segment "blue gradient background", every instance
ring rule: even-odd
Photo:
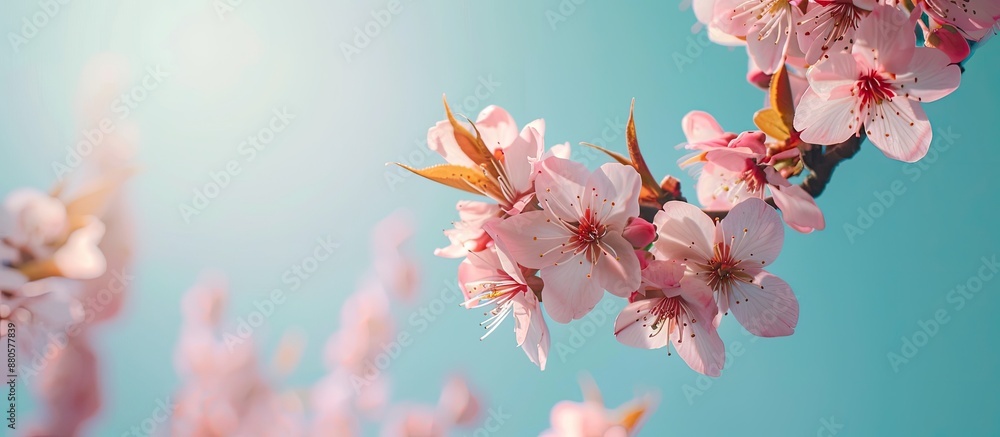
[[[690,198],[694,181],[676,169],[681,117],[693,108],[710,111],[730,131],[747,130],[764,94],[745,83],[746,54],[740,49],[699,45],[705,36],[691,33],[694,16],[673,3],[585,1],[553,27],[545,13],[558,11],[559,2],[438,2],[402,0],[403,10],[349,63],[340,50],[386,1],[322,2],[244,2],[220,21],[209,1],[72,1],[19,52],[0,46],[0,193],[22,186],[48,187],[55,178],[51,167],[80,136],[73,107],[80,71],[91,56],[108,51],[130,59],[138,82],[146,65],[160,65],[173,75],[129,118],[142,130],[138,160],[144,169],[130,186],[138,225],[137,282],[120,317],[97,329],[105,382],[105,407],[88,429],[92,435],[118,435],[141,422],[178,384],[171,360],[179,326],[179,297],[206,269],[228,275],[234,293],[231,319],[250,313],[253,301],[282,286],[281,274],[310,253],[317,239],[330,233],[342,248],[253,335],[267,358],[286,329],[302,328],[310,345],[289,386],[305,386],[322,375],[321,346],[337,325],[341,305],[368,264],[368,233],[375,220],[400,207],[412,209],[419,231],[410,248],[422,257],[424,293],[415,307],[397,306],[399,325],[416,339],[390,366],[395,399],[434,403],[445,376],[456,370],[468,375],[492,406],[511,416],[498,435],[533,435],[547,427],[549,407],[561,399],[580,399],[577,378],[582,371],[592,374],[613,406],[644,390],[658,391],[661,402],[642,435],[814,435],[833,417],[843,435],[983,435],[1000,433],[996,307],[999,279],[991,281],[961,310],[946,300],[950,289],[974,276],[983,258],[998,253],[996,170],[1000,157],[993,131],[998,117],[1000,50],[995,43],[977,51],[957,93],[925,107],[936,129],[949,129],[960,137],[913,181],[902,163],[888,160],[869,144],[840,170],[819,201],[829,229],[806,236],[788,230],[783,254],[770,270],[791,283],[801,302],[800,324],[794,337],[754,341],[729,319],[721,330],[731,356],[738,340],[743,354],[732,358],[722,377],[708,382],[666,352],[629,349],[613,340],[610,316],[579,349],[561,359],[557,346],[583,325],[550,325],[554,342],[547,371],[539,372],[513,343],[511,322],[481,344],[480,313],[451,307],[422,333],[407,320],[454,279],[457,261],[432,257],[431,251],[447,242],[439,232],[455,219],[454,202],[468,196],[411,176],[390,187],[384,162],[400,160],[425,165],[440,161],[420,152],[427,128],[442,117],[441,94],[446,92],[456,107],[470,95],[470,117],[488,103],[506,107],[521,124],[543,116],[547,123],[546,143],[595,141],[607,124],[625,120],[630,99],[635,97],[638,134],[655,174],[678,173]],[[297,117],[201,214],[186,224],[177,209],[231,159],[243,160],[235,149],[245,137],[264,127],[273,109],[285,107]],[[948,312],[950,321],[896,373],[886,357],[940,308]],[[843,229],[898,179],[907,190],[853,243]],[[21,19],[40,10],[34,2],[7,2],[0,23],[3,33],[20,30]],[[482,102],[474,96],[479,80],[491,78],[501,84]],[[22,425],[36,408],[30,395],[22,395]],[[624,151],[624,137],[618,133],[603,144]],[[591,154],[583,157],[592,168],[604,161]],[[703,390],[690,403],[684,387]],[[675,54],[692,60],[678,69]]]

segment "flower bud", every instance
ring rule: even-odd
[[[947,55],[952,63],[958,63],[966,59],[970,54],[970,47],[968,41],[952,26],[945,24],[933,28],[927,37],[926,42],[926,46],[937,48]]]
[[[656,236],[656,229],[654,225],[639,217],[634,217],[629,219],[621,235],[635,248],[643,248],[653,242]]]

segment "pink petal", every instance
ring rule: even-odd
[[[551,221],[548,214],[542,211],[529,211],[505,219],[495,226],[497,240],[503,240],[507,247],[507,251],[517,263],[530,268],[539,268],[551,266],[568,258],[571,254],[562,252],[561,247],[574,234],[561,225]]]
[[[614,334],[616,339],[621,343],[627,346],[643,349],[655,349],[667,346],[668,338],[668,332],[666,328],[656,331],[652,330],[652,325],[657,317],[649,313],[663,298],[636,301],[623,308],[615,321]]]
[[[924,157],[928,151],[931,143],[932,133],[931,126],[920,104],[912,100],[898,96],[892,99],[883,101],[881,105],[873,105],[872,113],[866,121],[865,125],[869,139],[877,147],[888,157],[905,162],[914,162]]]
[[[762,200],[755,198],[750,198],[736,205],[722,221],[719,227],[721,235],[716,241],[730,245],[733,259],[742,261],[747,265],[759,268],[767,265],[774,261],[781,251],[784,235],[784,228],[777,212]]]
[[[799,310],[799,304],[789,285],[780,278],[765,271],[760,271],[756,275],[752,284],[737,282],[732,292],[728,293],[728,307],[743,327],[753,334],[762,337],[774,337],[791,335],[797,325]]]
[[[540,370],[545,370],[548,351],[550,347],[550,335],[537,299],[532,292],[528,291],[515,298],[513,314],[515,319],[515,336],[518,344],[533,363],[539,366]]]
[[[691,369],[706,375],[716,377],[720,376],[725,363],[725,346],[712,322],[717,310],[714,306],[707,308],[696,305],[691,305],[686,302],[683,304],[687,318],[680,320],[687,323],[682,334],[678,329],[671,333],[670,339],[677,352]]]
[[[591,174],[583,191],[585,198],[582,202],[584,209],[588,207],[597,214],[598,218],[602,224],[613,227],[614,231],[621,232],[630,218],[638,216],[639,212],[638,198],[641,187],[641,181],[639,175],[633,167],[615,163],[607,163]]]
[[[978,41],[986,37],[1000,18],[1000,4],[994,0],[970,0],[961,2],[957,4],[949,0],[925,0],[924,9],[933,17],[954,25],[968,35],[973,41]]]
[[[428,130],[427,141],[429,148],[440,154],[447,162],[451,164],[469,167],[476,167],[475,163],[462,152],[454,137],[454,131],[448,120],[438,122]]]
[[[738,173],[727,170],[709,162],[703,168],[696,184],[696,189],[699,202],[706,210],[729,210],[733,206],[732,199],[739,199],[750,197],[745,185],[736,186],[736,182],[739,177]]]
[[[854,56],[848,53],[830,53],[827,57],[808,69],[807,76],[810,88],[818,95],[828,100],[832,93],[840,88],[853,86],[858,81],[860,74],[857,61]]]
[[[917,47],[915,51],[912,61],[903,74],[897,75],[893,83],[905,86],[898,91],[902,94],[907,95],[912,99],[918,99],[922,102],[931,102],[948,95],[957,89],[961,80],[961,71],[959,66],[950,64],[949,57],[937,49],[922,47]]]
[[[704,262],[711,258],[714,238],[715,223],[706,214],[695,206],[685,202],[671,201],[665,204],[662,211],[658,212],[654,219],[654,223],[658,229],[659,238],[654,244],[655,250],[665,258],[680,261],[689,261]]]
[[[609,234],[602,238],[601,244],[611,250],[601,255],[593,268],[592,276],[602,288],[620,297],[627,297],[632,292],[638,290],[641,280],[641,273],[638,259],[634,254],[632,246],[621,235]]]
[[[827,145],[838,144],[845,141],[860,130],[860,123],[857,118],[860,111],[860,100],[849,94],[828,100],[821,97],[810,89],[805,92],[795,113],[794,122],[795,129],[801,132],[800,136],[803,141],[814,144]]]
[[[518,131],[517,126],[512,116],[505,110],[499,106],[491,105],[482,110],[479,115],[475,124],[485,145],[491,150],[506,148],[509,145],[518,137]]]
[[[686,270],[684,265],[676,261],[652,260],[642,272],[642,279],[647,284],[662,290],[679,287],[680,282],[684,276]]]
[[[903,11],[893,6],[881,4],[859,24],[852,53],[861,55],[871,66],[891,72],[903,72],[912,58],[916,43],[914,30],[916,17],[911,18]]]
[[[533,185],[533,162],[537,160],[543,147],[543,140],[540,133],[533,128],[527,127],[523,136],[515,137],[510,145],[503,149],[504,159],[504,167],[510,183],[516,194],[520,195],[531,192]]]
[[[760,21],[753,25],[747,35],[747,44],[748,52],[755,62],[765,74],[773,74],[782,64],[790,42],[790,35],[780,28],[773,29],[765,39],[758,36],[761,32],[766,24],[764,21]],[[786,31],[791,25],[789,16],[782,19],[790,22],[784,24]]]
[[[590,177],[590,173],[583,164],[556,157],[549,157],[536,166],[535,189],[536,195],[541,205],[553,219],[561,218],[572,221],[577,221],[582,215],[582,209],[578,198],[584,189],[584,185]]]
[[[825,226],[824,216],[813,198],[799,185],[792,184],[784,187],[771,186],[771,192],[777,207],[781,210],[784,220],[792,227],[801,232],[810,232],[814,230],[823,230]]]
[[[576,259],[572,259],[563,264],[549,266],[542,269],[540,273],[545,285],[542,291],[542,296],[546,310],[552,319],[559,323],[568,323],[572,320],[581,318],[591,311],[601,299],[603,291],[596,279],[590,277],[591,266],[587,263],[579,264]]]
[[[698,143],[714,140],[725,135],[725,132],[712,115],[702,111],[691,111],[683,117],[681,124],[685,136],[688,143]]]

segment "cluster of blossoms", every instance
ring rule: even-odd
[[[746,45],[752,63],[748,79],[768,91],[767,105],[752,117],[759,130],[728,133],[707,113],[693,110],[681,122],[689,154],[679,159],[679,166],[696,169],[698,208],[686,202],[676,178],[667,176],[658,183],[641,155],[631,112],[626,133],[628,156],[588,144],[615,160],[593,171],[570,159],[568,143],[544,149],[545,122],[536,119],[519,130],[511,115],[497,106],[486,107],[475,120],[458,121],[445,103],[446,118],[428,131],[428,144],[448,162],[424,169],[404,168],[444,185],[492,199],[495,203],[462,200],[458,206],[460,220],[445,234],[452,244],[435,252],[439,256],[464,259],[457,270],[468,308],[487,307],[486,336],[513,313],[516,340],[531,361],[544,370],[550,341],[545,315],[556,323],[568,323],[591,312],[606,292],[629,302],[616,321],[614,334],[621,343],[634,347],[674,349],[694,371],[718,377],[725,360],[723,343],[716,330],[729,311],[748,332],[765,338],[792,335],[798,320],[798,301],[787,283],[764,269],[776,259],[783,243],[784,225],[803,233],[825,229],[824,215],[813,198],[822,192],[836,164],[854,155],[865,136],[888,157],[912,163],[927,154],[932,130],[920,103],[941,99],[956,89],[971,45],[987,36],[1000,18],[1000,3],[987,0],[942,1],[808,0],[695,0],[696,13],[716,42]],[[803,175],[801,184],[790,180]]]
[[[759,336],[780,336],[792,334],[798,319],[798,304],[787,283],[762,269],[775,260],[782,245],[784,227],[776,211],[754,195],[735,200],[727,219],[716,222],[700,209],[681,201],[667,201],[651,221],[642,217],[639,206],[679,197],[677,180],[669,177],[659,184],[653,180],[636,145],[634,121],[628,123],[631,159],[610,152],[620,162],[604,164],[594,172],[569,159],[564,145],[545,153],[542,120],[532,122],[519,132],[509,113],[495,106],[484,109],[469,131],[445,107],[449,118],[429,130],[430,142],[450,163],[414,172],[444,184],[489,196],[498,203],[459,202],[461,221],[446,233],[453,245],[436,253],[444,256],[465,255],[457,273],[469,308],[489,307],[489,317],[484,324],[489,336],[510,313],[514,315],[516,340],[531,361],[544,369],[551,340],[542,308],[551,320],[564,324],[583,317],[596,307],[606,291],[629,302],[616,321],[615,334],[621,343],[640,348],[674,348],[695,371],[718,376],[724,363],[724,346],[717,332],[722,315],[731,310],[745,328]],[[761,167],[784,158],[764,159],[763,135],[746,134],[714,150],[710,140],[691,147],[704,147],[704,156],[720,155],[719,162],[750,162],[760,158]],[[760,170],[756,167],[740,172],[770,176],[774,192],[788,191],[789,182],[769,168]]]
[[[698,20],[708,26],[710,38],[722,44],[745,45],[750,59],[749,81],[766,88],[771,82],[771,76],[784,69],[789,70],[791,89],[789,106],[796,105],[792,123],[767,120],[771,128],[781,126],[794,140],[816,145],[831,145],[841,143],[858,134],[865,135],[889,158],[910,162],[918,161],[927,153],[933,133],[921,104],[940,99],[959,87],[961,70],[959,65],[970,56],[973,46],[995,32],[1000,15],[1000,2],[988,0],[693,0]],[[773,135],[765,126],[757,123],[765,133]]]
[[[106,134],[92,152],[71,169],[65,166],[57,170],[60,180],[46,192],[31,188],[21,188],[8,193],[0,205],[0,323],[6,344],[15,346],[18,352],[17,373],[38,394],[41,418],[28,429],[28,435],[78,435],[86,421],[98,412],[101,402],[100,365],[92,343],[91,330],[118,314],[132,281],[132,225],[127,203],[122,193],[134,169],[132,162],[136,140],[133,127],[124,122],[113,132]],[[121,65],[111,57],[100,57],[85,70],[80,91],[79,125],[93,127],[105,114],[121,85],[109,71],[115,71]]]

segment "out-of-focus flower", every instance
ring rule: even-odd
[[[480,401],[477,395],[473,392],[465,378],[458,376],[451,376],[445,384],[438,402],[438,407],[443,417],[447,418],[450,423],[461,426],[469,426],[473,425],[477,422],[480,415],[481,409]]]
[[[655,399],[649,395],[643,395],[615,409],[608,409],[604,404],[599,391],[591,380],[585,378],[580,382],[584,392],[584,402],[561,401],[552,408],[550,415],[551,428],[541,433],[540,437],[629,437],[637,435],[647,418],[655,408]]]
[[[415,298],[420,284],[419,272],[420,268],[415,259],[406,252],[404,247],[405,243],[411,239],[415,231],[412,216],[407,212],[400,210],[391,214],[377,223],[374,227],[372,233],[372,248],[373,256],[372,263],[375,269],[375,274],[386,291],[405,300],[411,300]]]

